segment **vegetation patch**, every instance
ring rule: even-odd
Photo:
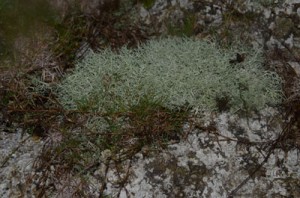
[[[186,17],[183,19],[181,24],[174,24],[170,23],[167,25],[168,29],[168,33],[173,36],[185,36],[189,37],[194,35],[194,26],[196,22],[196,17],[192,14],[186,14]]]
[[[222,50],[216,43],[185,38],[168,38],[159,40],[153,40],[134,50],[130,50],[124,47],[117,54],[111,50],[105,50],[100,53],[90,53],[82,62],[78,63],[74,72],[66,78],[58,87],[57,91],[60,101],[66,109],[77,109],[101,112],[122,112],[127,111],[133,106],[138,105],[141,100],[146,97],[161,101],[162,107],[174,110],[183,107],[191,108],[195,110],[205,110],[214,111],[219,109],[219,101],[226,99],[226,106],[233,112],[241,110],[258,110],[270,105],[280,104],[282,98],[281,81],[276,73],[265,70],[262,65],[263,59],[260,49],[252,49],[239,46],[233,46]],[[244,59],[236,61],[232,60],[242,53]]]
[[[188,38],[170,38],[151,41],[134,49],[128,49],[145,40],[144,33],[136,27],[125,13],[131,9],[121,5],[120,9],[111,10],[98,17],[85,15],[76,7],[59,20],[50,19],[46,21],[54,33],[51,37],[48,47],[59,64],[73,68],[74,62],[81,60],[87,50],[100,51],[100,53],[90,52],[88,56],[76,64],[75,70],[60,82],[61,78],[50,82],[43,79],[44,72],[39,65],[44,65],[34,62],[33,67],[29,72],[15,76],[12,80],[3,81],[0,93],[0,106],[6,119],[18,122],[28,133],[45,139],[45,144],[33,167],[37,173],[28,179],[28,183],[38,183],[41,191],[35,194],[41,197],[53,191],[60,193],[64,196],[67,189],[74,188],[73,195],[88,197],[89,193],[88,175],[93,175],[98,168],[106,164],[107,169],[113,165],[117,167],[125,161],[130,160],[140,151],[146,157],[148,152],[160,148],[185,136],[188,131],[183,131],[184,124],[190,122],[192,131],[193,126],[204,131],[214,131],[214,126],[203,127],[195,126],[189,110],[196,112],[204,110],[213,111],[230,111],[234,112],[258,110],[270,105],[280,104],[283,96],[281,89],[281,80],[276,73],[264,69],[261,49],[251,49],[241,45],[222,48],[213,42],[196,40]],[[195,16],[189,15],[182,21],[181,28],[169,25],[169,34],[191,36],[194,32]],[[229,22],[238,21],[239,13],[230,12],[223,18]],[[99,194],[103,197],[107,178],[104,174],[100,179]],[[153,6],[154,1],[141,1],[148,10]],[[249,18],[241,18],[250,23],[254,17],[245,13]],[[120,187],[126,183],[126,178],[118,180]],[[111,49],[101,50],[109,45]],[[294,137],[299,133],[289,134]],[[120,49],[125,43],[129,45]],[[66,74],[62,72],[59,77]]]
[[[263,68],[263,58],[260,50],[236,46],[221,48],[215,42],[202,41],[186,38],[166,38],[158,40],[152,40],[134,49],[124,47],[117,50],[107,49],[98,53],[90,52],[88,56],[78,63],[73,72],[65,76],[63,80],[57,84],[44,82],[41,78],[31,76],[22,81],[16,79],[14,83],[7,86],[8,93],[3,93],[4,98],[1,106],[7,106],[7,116],[16,120],[31,134],[46,139],[46,143],[33,167],[37,173],[28,178],[28,184],[36,182],[40,184],[39,188],[43,190],[40,195],[46,195],[50,192],[63,192],[72,185],[72,181],[78,181],[81,185],[74,185],[74,193],[84,197],[88,191],[88,183],[85,175],[93,175],[98,166],[115,164],[116,167],[125,161],[131,159],[139,152],[146,152],[163,148],[171,142],[176,142],[187,135],[188,131],[183,131],[184,124],[192,121],[190,110],[196,111],[240,111],[261,109],[268,105],[275,105],[281,102],[282,95],[280,78],[274,73]],[[103,187],[98,190],[102,196],[106,184],[103,178]],[[58,185],[56,181],[62,181],[63,185]],[[120,179],[120,183],[127,181]]]
[[[150,9],[155,3],[155,0],[142,0],[140,1],[144,4],[143,5],[146,9]]]

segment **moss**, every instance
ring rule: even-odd
[[[156,0],[141,0],[142,3],[145,9],[149,9],[154,5],[155,1]]]

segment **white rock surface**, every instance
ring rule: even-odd
[[[280,124],[280,118],[274,121],[273,117],[277,112],[272,109],[267,109],[262,115],[247,119],[224,113],[211,118],[209,113],[199,121],[203,126],[207,126],[214,121],[218,130],[214,133],[209,131],[193,130],[186,139],[171,145],[166,149],[147,156],[142,152],[136,154],[130,165],[129,161],[123,162],[123,168],[131,170],[129,180],[122,189],[113,181],[118,181],[117,173],[113,164],[111,164],[106,179],[107,183],[105,193],[114,197],[162,197],[201,197],[205,198],[216,197],[225,197],[250,175],[258,165],[263,162],[268,153],[267,144],[276,139],[281,131]],[[236,197],[300,197],[300,168],[299,152],[295,150],[289,150],[275,149],[267,161],[247,183],[237,192]],[[23,192],[30,191],[23,197],[34,197],[33,193],[36,189],[36,185],[28,186],[24,185],[27,176],[32,175],[32,163],[41,149],[43,142],[35,142],[31,138],[22,142],[28,135],[23,136],[20,130],[10,134],[0,127],[0,160],[1,166],[7,156],[11,156],[7,162],[0,169],[0,197],[19,197]],[[141,8],[139,12],[143,21],[154,29],[161,29],[157,32],[163,32],[168,30],[167,25],[173,19],[182,20],[185,14],[195,12],[196,20],[195,24],[204,26],[204,32],[211,25],[217,27],[217,32],[224,18],[223,14],[227,9],[222,7],[219,1],[157,0],[153,7],[148,10]],[[281,48],[280,39],[272,34],[282,27],[277,28],[274,19],[280,15],[291,17],[300,16],[300,8],[292,9],[295,3],[300,3],[300,0],[286,0],[284,4],[274,8],[270,8],[255,4],[251,1],[248,7],[242,7],[238,10],[245,14],[248,9],[263,14],[262,22],[267,18],[265,25],[272,33],[263,39],[258,28],[250,34],[261,43],[266,43],[267,48],[272,48],[277,45]],[[104,174],[106,168],[102,163],[90,178],[90,190],[95,198],[99,196],[99,188],[103,181],[98,177]],[[299,36],[290,34],[286,39],[287,45],[300,48]],[[191,7],[197,3],[208,3],[199,8],[205,9],[205,14]],[[299,76],[299,63],[291,60],[289,63]],[[180,16],[169,18],[176,11]],[[251,141],[258,143],[252,145],[244,142]],[[67,193],[60,197],[69,197]],[[20,145],[14,153],[11,152]],[[185,130],[190,129],[187,124]],[[234,29],[235,27],[227,26]]]
[[[265,143],[276,139],[282,129],[264,126],[272,118],[267,116],[260,119],[256,118],[250,119],[243,119],[227,114],[221,114],[214,119],[217,125],[219,135],[199,130],[194,131],[189,135],[187,139],[175,144],[170,145],[167,149],[153,154],[152,157],[144,158],[142,154],[137,154],[131,165],[130,170],[132,174],[129,181],[121,192],[120,197],[212,197],[227,197],[229,192],[239,185],[260,163],[264,161],[267,151],[262,149]],[[300,193],[299,189],[295,191],[290,189],[294,184],[294,182],[300,178],[299,161],[299,157],[296,150],[292,150],[285,152],[277,148],[271,155],[267,162],[238,192],[238,197],[253,197],[294,196]],[[119,191],[111,182],[105,192],[115,198]],[[243,136],[251,141],[261,142],[261,144],[251,145],[236,141]],[[109,182],[118,178],[112,168],[109,172]],[[270,114],[271,109],[265,113]],[[228,136],[231,140],[224,138]]]
[[[37,156],[42,146],[42,142],[33,141],[33,139],[27,134],[23,134],[21,129],[17,129],[16,131],[6,132],[3,131],[3,127],[0,127],[0,176],[0,197],[6,198],[7,197],[16,197],[20,196],[30,188],[25,187],[26,178],[33,172],[32,167],[33,161]],[[8,161],[5,163],[3,162]]]

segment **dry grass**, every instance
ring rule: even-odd
[[[27,132],[45,139],[46,143],[34,165],[35,174],[27,180],[27,191],[35,182],[37,190],[34,194],[39,197],[48,196],[52,193],[65,197],[87,197],[91,195],[88,188],[88,182],[85,175],[94,173],[96,168],[102,165],[106,166],[99,191],[101,197],[105,188],[105,178],[109,164],[118,167],[123,162],[130,159],[144,148],[156,149],[163,148],[171,142],[177,141],[186,136],[181,129],[184,123],[190,120],[187,109],[171,110],[162,106],[160,102],[145,98],[125,112],[109,112],[105,114],[80,110],[65,110],[60,104],[51,89],[46,88],[40,92],[36,91],[36,85],[32,83],[32,77],[39,78],[42,82],[56,83],[68,67],[73,67],[74,63],[83,55],[78,51],[83,52],[89,47],[96,50],[110,46],[115,49],[127,44],[134,46],[146,39],[146,35],[134,25],[124,26],[120,28],[114,28],[121,19],[106,13],[104,18],[96,20],[91,17],[76,13],[72,15],[65,14],[61,26],[70,27],[70,29],[51,29],[55,39],[48,46],[43,39],[36,41],[20,40],[19,53],[24,66],[18,73],[15,69],[1,71],[0,96],[0,104],[1,112],[8,122],[16,122]],[[300,93],[299,80],[291,69],[282,64],[276,69],[285,81],[284,88],[287,99],[284,104],[283,112],[287,121],[284,132],[276,142],[269,142],[273,145],[272,149],[279,148],[287,149],[294,148],[300,148],[300,108],[299,103]],[[122,187],[128,178],[129,173],[117,167],[120,176],[118,185]],[[196,125],[194,127],[211,133],[217,137],[219,136],[214,125],[204,127]],[[216,98],[219,111],[227,110],[226,106],[228,102],[226,98]],[[270,56],[271,60],[277,57],[285,62],[287,58],[283,52],[275,51]],[[223,137],[228,141],[237,141]],[[242,142],[246,144],[253,144],[250,142]],[[84,41],[86,45],[79,45]],[[100,119],[101,126],[97,125]]]

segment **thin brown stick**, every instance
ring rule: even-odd
[[[269,148],[267,153],[268,153],[264,158],[263,162],[262,162],[250,173],[246,179],[245,179],[235,188],[228,194],[227,198],[233,198],[236,193],[254,176],[263,166],[268,160],[271,155],[276,147],[280,142],[284,140],[287,134],[287,133],[291,126],[290,127],[290,123],[288,123],[286,127],[285,127],[283,131],[273,143]]]

